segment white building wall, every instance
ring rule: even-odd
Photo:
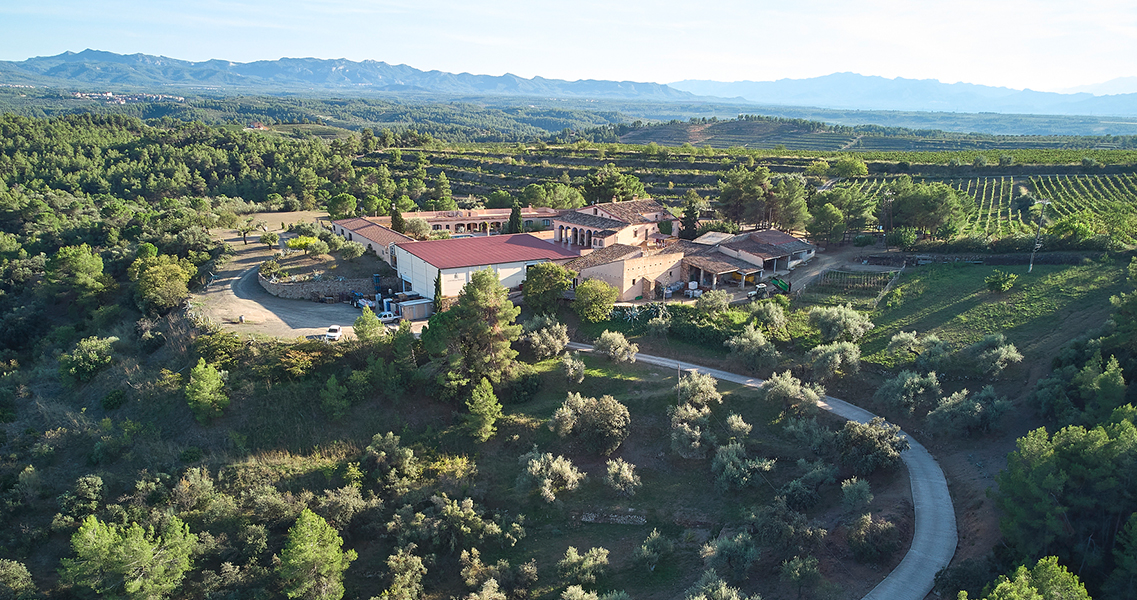
[[[439,270],[427,262],[396,245],[395,250],[398,272],[401,279],[407,283],[408,291],[414,291],[427,298],[433,297],[434,291],[434,282]]]
[[[546,260],[531,261],[464,267],[442,270],[442,294],[446,297],[458,296],[465,284],[469,282],[476,271],[492,268],[497,274],[502,285],[507,288],[516,288],[524,282],[528,267]],[[440,270],[418,257],[397,246],[394,246],[400,278],[409,283],[409,291],[414,291],[428,298],[433,297],[435,279]]]

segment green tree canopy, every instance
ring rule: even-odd
[[[460,391],[485,378],[492,384],[499,384],[509,379],[517,352],[510,346],[520,335],[522,326],[513,324],[521,310],[508,300],[508,292],[501,284],[496,273],[491,268],[474,272],[451,309],[433,316],[423,337],[423,341],[443,371],[440,375],[444,390],[449,394],[460,396]]]
[[[582,194],[586,204],[589,205],[614,201],[625,201],[645,196],[645,188],[638,178],[629,174],[623,174],[612,162],[589,174],[582,187]]]
[[[554,262],[544,262],[532,266],[528,269],[523,292],[525,302],[536,314],[549,313],[555,311],[557,301],[570,286],[576,273]]]
[[[220,416],[230,401],[224,390],[224,376],[223,372],[208,364],[204,358],[199,358],[197,365],[190,370],[189,380],[185,389],[187,401],[199,422],[204,423],[210,419]]]
[[[151,599],[164,597],[178,588],[185,574],[191,568],[191,557],[197,538],[177,516],[167,516],[161,525],[144,528],[136,522],[126,526],[102,522],[93,515],[87,518],[72,537],[71,544],[76,557],[62,560],[61,576],[72,585],[90,589],[105,598]]]
[[[358,202],[355,196],[347,193],[340,193],[330,198],[327,203],[327,209],[331,219],[336,220],[345,218],[354,215],[357,207]]]
[[[590,279],[582,282],[575,289],[576,298],[573,304],[574,309],[582,319],[588,322],[599,322],[608,318],[616,301],[619,296],[619,292],[616,288],[605,282],[597,279]]]
[[[81,296],[96,294],[104,290],[103,272],[104,264],[102,259],[87,243],[76,246],[66,246],[58,249],[46,264],[45,273],[47,281],[60,291],[66,292],[72,291]]]
[[[755,222],[765,220],[766,212],[766,195],[769,179],[769,170],[763,166],[751,170],[739,164],[727,172],[724,178],[719,180],[719,204],[725,217],[734,223],[740,224],[748,220]]]
[[[277,573],[283,583],[285,595],[290,598],[303,598],[309,600],[340,600],[344,593],[342,574],[357,557],[355,550],[342,551],[342,540],[334,529],[325,520],[308,509],[304,509],[288,534],[288,540],[280,555],[280,562]]]

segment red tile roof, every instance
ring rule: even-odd
[[[399,243],[399,247],[439,269],[444,269],[545,260],[560,260],[578,257],[579,253],[565,249],[559,244],[546,241],[529,234],[515,234],[466,238]]]
[[[365,218],[350,218],[334,221],[333,223],[347,230],[360,235],[385,246],[392,243],[407,242],[414,239]]]

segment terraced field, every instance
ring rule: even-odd
[[[1048,209],[1051,219],[1083,211],[1102,214],[1121,204],[1137,214],[1137,177],[1132,174],[1114,175],[1065,175],[1018,177],[1000,176],[941,180],[974,199],[976,209],[969,217],[960,234],[997,237],[1032,232],[1034,221],[1029,212],[1029,203],[1020,200],[1024,195],[1053,202]],[[882,194],[888,180],[881,177],[843,185],[857,186],[872,198]]]

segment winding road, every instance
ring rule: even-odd
[[[899,565],[865,596],[864,600],[922,600],[932,590],[935,574],[950,563],[957,546],[957,533],[954,509],[944,473],[937,462],[923,446],[905,433],[901,432],[909,442],[910,448],[900,455],[909,475],[915,516],[915,524],[911,546]],[[701,372],[722,380],[756,388],[763,384],[762,380],[680,361],[642,354],[636,354],[637,361],[662,367]],[[845,419],[866,423],[877,415],[842,400],[826,396],[819,406]],[[574,342],[568,346],[576,350],[591,351],[593,346]]]

